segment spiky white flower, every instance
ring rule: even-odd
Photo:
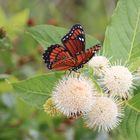
[[[134,88],[133,79],[134,78],[132,74],[128,69],[127,67],[121,66],[113,66],[107,69],[106,70],[104,74],[104,78],[103,76],[102,79],[100,79],[101,84],[106,92],[110,94],[118,95],[118,96],[126,98],[129,94],[132,89]]]
[[[118,126],[122,119],[123,115],[123,110],[122,105],[117,98],[116,98],[101,96],[96,98],[96,102],[91,111],[84,116],[84,117],[87,127],[92,128],[98,129],[99,131],[101,130],[105,131],[109,131],[114,128]]]
[[[53,91],[52,98],[55,104],[57,109],[65,115],[68,116],[77,116],[83,113],[90,111],[95,102],[95,97],[94,95],[95,93],[93,84],[90,79],[81,75],[79,76],[67,76],[65,77],[61,80],[59,82]]]
[[[96,56],[92,58],[89,62],[90,63],[88,63],[91,68],[93,68],[95,75],[100,76],[102,76],[104,72],[106,69],[107,68],[108,68],[110,64],[108,59],[104,56]]]

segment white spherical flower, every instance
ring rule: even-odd
[[[55,88],[52,95],[52,98],[55,104],[57,109],[65,115],[68,116],[77,116],[83,113],[90,111],[95,102],[95,93],[92,81],[89,79],[81,75],[77,77],[73,76],[67,76],[65,77],[61,80],[59,82]]]
[[[102,76],[106,68],[108,68],[110,64],[108,59],[106,57],[102,56],[96,56],[92,58],[89,62],[90,63],[88,63],[91,68],[93,68],[95,75],[100,76]]]
[[[101,84],[106,92],[110,94],[118,95],[118,96],[126,98],[129,94],[130,90],[134,88],[133,83],[133,77],[132,73],[128,70],[129,69],[123,66],[113,66],[110,68],[106,69],[105,74],[104,72],[104,77],[101,79],[100,80]]]
[[[109,131],[114,128],[118,126],[122,119],[123,115],[123,111],[122,106],[117,99],[110,97],[105,97],[101,96],[103,97],[98,97],[96,98],[96,102],[91,111],[84,116],[84,117],[87,127],[92,128],[98,129],[99,131],[101,130],[105,131]]]

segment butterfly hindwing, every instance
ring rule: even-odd
[[[62,70],[68,69],[71,68],[75,64],[68,51],[67,50],[66,51],[64,47],[58,44],[54,44],[56,45],[51,45],[45,52],[43,55],[44,62],[47,64],[47,68],[49,69]]]
[[[54,63],[53,62],[52,69],[57,70],[68,70],[69,68],[69,70],[73,67],[75,66],[76,62],[76,60],[70,57],[66,57],[66,58],[60,60]]]
[[[80,52],[85,50],[85,36],[84,31],[81,25],[79,24],[75,24],[71,29],[68,34],[65,35],[62,39],[63,40],[61,40],[64,46],[70,53],[72,57],[75,57],[76,54]]]

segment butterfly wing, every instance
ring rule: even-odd
[[[72,58],[67,50],[62,46],[58,44],[54,44],[56,45],[51,45],[45,52],[43,55],[44,62],[47,64],[47,68],[49,69],[60,70],[67,70],[74,66],[76,62],[75,62],[74,58],[73,60]]]
[[[72,57],[67,58],[69,57],[65,58],[56,62],[52,64],[52,69],[59,71],[60,70],[69,70],[73,68],[71,67],[74,67],[76,63],[76,60],[71,58]]]
[[[66,49],[67,49],[72,57],[75,57],[77,53],[82,52],[80,51],[85,51],[85,36],[84,31],[81,25],[79,24],[75,24],[71,29],[68,34],[65,35],[62,39],[63,40],[61,40]]]
[[[88,62],[100,48],[100,46],[98,45],[93,46],[92,48],[88,49],[85,51],[85,36],[84,31],[81,25],[79,24],[75,24],[71,29],[68,34],[67,34],[62,38],[62,42],[64,46],[64,47],[58,44],[52,45],[47,49],[43,55],[43,58],[48,68],[48,69],[59,70],[76,70],[80,68],[84,64]]]
[[[76,60],[76,66],[79,67],[84,64],[88,62],[95,54],[99,49],[100,51],[101,46],[98,44],[96,45],[91,48],[86,50],[87,51],[81,51],[78,55],[77,53],[76,58],[77,62]]]

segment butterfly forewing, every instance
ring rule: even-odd
[[[101,46],[97,44],[98,45],[93,46],[92,48],[88,49],[85,51],[84,52],[82,51],[78,54],[76,56],[76,61],[77,59],[76,65],[79,66],[84,64],[88,62],[95,54],[99,49],[100,51]]]
[[[76,53],[78,53],[85,50],[85,36],[84,31],[81,25],[79,24],[75,24],[77,25],[74,25],[71,29],[68,34],[67,34],[62,38],[62,42],[65,48],[68,50],[72,57],[75,57]]]

